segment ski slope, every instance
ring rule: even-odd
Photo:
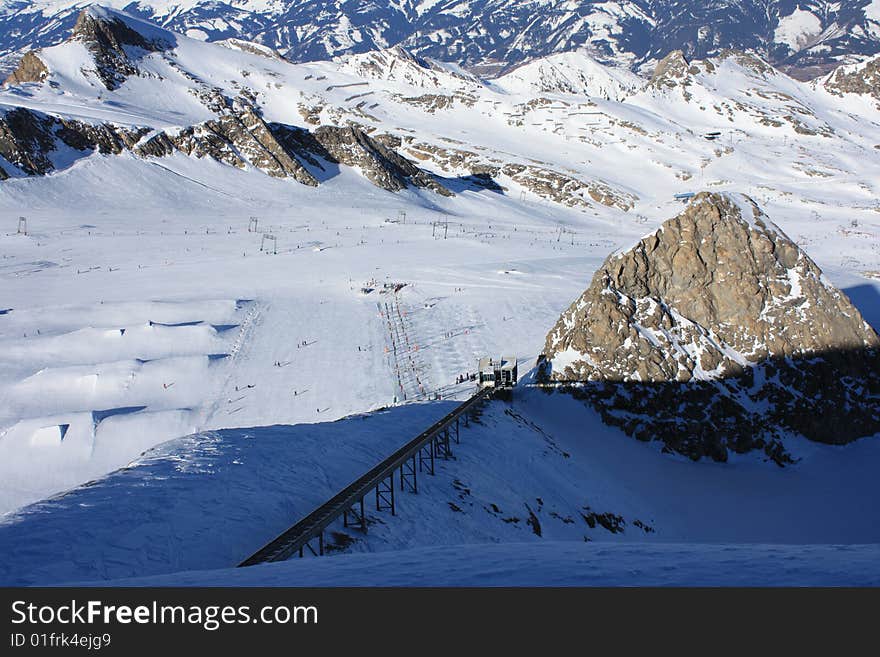
[[[414,188],[394,194],[372,185],[358,168],[339,166],[316,187],[179,153],[161,158],[58,151],[56,171],[36,178],[15,170],[0,185],[0,544],[6,557],[0,582],[30,584],[93,581],[229,568],[445,413],[447,402],[471,393],[456,377],[474,370],[479,356],[515,353],[527,372],[560,313],[583,291],[599,264],[681,210],[672,194],[706,189],[746,192],[844,289],[874,328],[880,327],[880,215],[876,201],[880,176],[880,127],[872,100],[851,94],[844,97],[727,59],[672,87],[642,86],[611,72],[587,81],[561,68],[580,65],[565,57],[486,84],[442,67],[391,78],[380,66],[366,75],[353,59],[300,65],[178,36],[171,56],[148,55],[137,64],[143,72],[110,93],[83,71],[78,43],[47,50],[58,86],[30,84],[0,90],[0,107],[20,106],[86,121],[175,130],[213,116],[196,98],[191,76],[231,94],[251,88],[266,119],[303,125],[301,106],[315,106],[324,124],[357,123],[402,140],[400,150],[457,193],[451,198]],[[527,390],[510,410],[495,404],[428,495],[406,500],[401,518],[380,520],[350,551],[424,554],[425,546],[494,545],[499,559],[525,541],[558,554],[559,571],[536,570],[551,583],[585,551],[600,564],[609,561],[583,540],[664,544],[631,557],[636,564],[680,558],[691,564],[681,575],[649,575],[631,582],[713,582],[711,549],[673,544],[728,545],[733,565],[755,558],[772,570],[780,555],[759,545],[877,544],[876,442],[869,439],[838,449],[798,442],[789,448],[802,462],[784,471],[751,455],[727,465],[683,462],[611,430],[577,402]],[[581,203],[501,171],[498,192],[468,184],[471,164],[528,166],[605,184],[633,206],[604,205],[579,191]],[[777,583],[878,581],[867,564],[873,548],[788,547],[782,552],[805,565]],[[370,558],[383,573],[394,558],[354,555],[298,581],[356,582],[345,564]],[[462,96],[441,109],[413,100],[431,90],[418,76],[440,79],[439,89]],[[625,533],[587,526],[583,507],[625,518]],[[517,575],[480,580],[478,559],[472,570],[434,583],[525,582]],[[472,152],[470,164],[451,161],[425,148]],[[259,582],[302,577],[287,563]],[[819,562],[855,553],[852,572]],[[216,573],[217,581],[247,581],[247,575]],[[624,572],[610,567],[608,580],[573,580],[624,582]],[[584,81],[582,88],[553,87],[562,79]],[[541,538],[528,526],[532,512],[542,527]],[[20,216],[27,217],[27,235],[16,233]]]

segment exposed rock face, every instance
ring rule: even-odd
[[[676,86],[676,81],[686,80],[689,76],[691,67],[681,50],[676,50],[671,52],[661,60],[657,64],[650,83],[656,87],[672,87]]]
[[[96,72],[109,91],[119,87],[128,75],[137,75],[138,70],[132,58],[137,49],[148,52],[155,52],[169,48],[173,45],[159,38],[151,39],[134,30],[117,17],[99,8],[90,7],[81,12],[74,27],[71,38],[82,42],[94,57],[96,68]]]
[[[591,207],[591,200],[609,207],[617,207],[626,211],[632,208],[637,199],[634,195],[618,190],[613,189],[607,184],[599,180],[584,181],[554,170],[538,166],[515,164],[507,164],[500,171],[536,195],[572,207]]]
[[[406,97],[399,94],[394,97],[401,102],[406,103],[419,108],[428,113],[434,114],[438,111],[447,110],[452,108],[459,104],[465,107],[473,107],[476,102],[476,96],[462,92],[456,92],[452,94],[429,93],[416,96]]]
[[[117,154],[134,145],[147,130],[129,130],[107,124],[91,125],[72,120],[56,118],[21,108],[16,108],[0,116],[0,155],[27,175],[41,175],[53,170],[52,155],[61,144],[80,151],[95,150],[107,154]]]
[[[453,193],[436,181],[432,177],[396,152],[374,140],[362,130],[356,127],[321,126],[314,131],[314,137],[324,153],[330,156],[329,161],[360,168],[364,175],[377,186],[390,191],[399,191],[405,189],[408,183],[434,191],[444,196],[452,196]]]
[[[625,211],[632,208],[638,197],[623,190],[613,188],[602,180],[583,180],[542,165],[515,163],[506,163],[499,159],[460,148],[443,147],[423,142],[415,142],[408,137],[404,152],[421,161],[431,161],[443,171],[453,175],[461,175],[462,170],[467,170],[472,182],[489,189],[502,190],[501,185],[493,179],[500,175],[505,175],[537,196],[575,208],[590,208],[594,202],[611,207],[617,207]]]
[[[389,191],[399,191],[411,184],[451,197],[451,192],[400,154],[370,137],[359,128],[324,126],[313,132],[280,124],[268,125],[254,108],[243,98],[232,102],[221,97],[214,99],[218,104],[218,118],[172,132],[152,131],[146,128],[124,128],[108,124],[90,124],[45,115],[23,108],[17,108],[0,115],[0,155],[26,175],[44,175],[54,169],[53,154],[62,144],[82,152],[97,151],[107,154],[118,154],[127,149],[142,157],[165,157],[177,151],[197,157],[208,157],[239,168],[252,166],[273,177],[292,178],[305,185],[316,186],[320,183],[305,164],[323,170],[321,161],[358,167],[371,182]],[[1,179],[9,177],[4,171]]]
[[[48,117],[43,117],[25,109],[15,109],[6,113],[0,120],[0,153],[6,160],[26,173],[33,175],[46,173],[54,168],[47,154],[55,149],[55,138],[52,133],[53,123]]]
[[[824,84],[825,88],[834,93],[852,93],[868,95],[880,101],[880,55],[859,65],[853,66],[843,66],[830,75]]]
[[[44,80],[48,74],[48,68],[33,50],[24,54],[15,71],[7,77],[4,84],[20,84],[28,82],[40,82]]]
[[[186,152],[191,153],[198,148],[201,154],[212,155],[212,150],[216,150],[217,140],[204,140],[196,146],[193,138],[199,133],[217,135],[220,144],[231,145],[234,149],[220,147],[217,158],[239,166],[244,166],[245,161],[274,177],[291,177],[304,184],[317,187],[318,182],[296,158],[285,149],[254,109],[249,107],[242,107],[223,114],[218,119],[205,122],[203,131],[193,130],[188,137],[176,142],[177,147]],[[229,161],[232,156],[237,161]]]
[[[702,193],[685,210],[624,254],[610,256],[596,273],[588,290],[565,312],[547,338],[545,353],[552,364],[552,377],[563,380],[616,382],[614,405],[649,422],[641,428],[673,444],[681,432],[675,428],[668,440],[649,420],[664,415],[664,406],[678,412],[677,398],[689,397],[700,422],[712,424],[711,440],[683,450],[694,457],[709,454],[723,461],[727,446],[738,451],[777,444],[782,427],[819,441],[837,443],[880,432],[880,340],[846,296],[829,284],[813,261],[745,196]],[[717,395],[725,398],[723,409],[705,415]],[[740,425],[735,432],[718,425],[733,417]],[[624,399],[634,387],[639,392],[629,402]],[[600,386],[605,395],[615,386]],[[739,434],[743,426],[751,426],[746,435]]]

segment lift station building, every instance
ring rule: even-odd
[[[488,357],[484,357],[479,360],[479,376],[478,383],[479,387],[511,388],[516,384],[518,377],[517,361],[515,356],[503,356],[498,359]]]

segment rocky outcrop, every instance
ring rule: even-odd
[[[145,129],[126,129],[107,124],[93,125],[73,120],[54,117],[17,107],[0,116],[0,155],[27,175],[42,175],[54,170],[52,155],[62,144],[79,151],[96,151],[107,154],[119,154],[123,149],[132,148],[146,131]]]
[[[28,82],[42,82],[48,75],[49,71],[45,64],[33,50],[25,54],[20,61],[17,68],[8,76],[4,83],[6,85],[27,83]]]
[[[222,114],[218,119],[209,121],[182,139],[178,139],[174,144],[181,150],[190,154],[196,151],[199,156],[217,154],[216,158],[242,168],[246,162],[274,177],[291,177],[304,184],[317,187],[318,182],[308,171],[278,140],[266,124],[252,107],[241,107]],[[215,135],[218,139],[204,138],[209,135]]]
[[[564,313],[547,337],[545,349],[552,379],[603,383],[589,392],[606,413],[633,433],[658,437],[676,446],[683,432],[678,425],[663,426],[664,409],[674,409],[668,420],[682,424],[679,402],[689,407],[699,422],[683,433],[702,437],[684,450],[691,456],[709,455],[723,461],[728,447],[740,452],[760,446],[778,453],[780,437],[788,430],[818,441],[837,443],[880,432],[880,340],[846,296],[826,280],[815,263],[745,196],[702,193],[685,210],[625,253],[610,256],[596,273],[588,290]]]
[[[745,52],[733,49],[725,49],[720,52],[715,59],[720,62],[730,59],[734,60],[739,66],[752,72],[752,73],[762,77],[770,77],[778,75],[778,70],[762,59],[753,53]]]
[[[880,102],[880,55],[858,65],[852,66],[842,66],[831,74],[824,83],[824,87],[829,91],[841,95],[847,93],[861,94],[870,96]]]
[[[467,171],[471,181],[479,186],[499,191],[503,188],[495,179],[502,174],[537,196],[569,207],[587,209],[597,203],[627,211],[633,207],[637,197],[631,193],[615,188],[601,180],[586,180],[538,164],[506,163],[500,159],[470,150],[440,146],[407,138],[403,147],[406,153],[421,161],[431,161],[444,172],[454,175],[461,175],[462,171]]]
[[[92,151],[108,154],[118,154],[128,149],[141,156],[164,157],[177,150],[198,157],[209,157],[241,168],[250,164],[276,177],[290,176],[306,184],[316,185],[317,181],[276,142],[269,128],[252,110],[230,113],[214,120],[171,133],[140,128],[124,128],[108,124],[91,124],[49,116],[18,107],[0,116],[0,155],[27,175],[44,175],[54,169],[53,154],[63,145],[87,154]]]
[[[428,174],[403,156],[373,139],[358,127],[321,126],[314,131],[314,139],[320,147],[322,156],[332,162],[359,168],[365,177],[378,186],[389,191],[399,191],[405,189],[408,184],[428,189],[444,196],[453,196],[452,192],[436,181]]]
[[[692,67],[681,50],[676,50],[671,52],[658,62],[651,78],[650,84],[657,88],[673,88],[687,81],[690,76],[699,73],[698,69]]]
[[[15,109],[8,112],[0,118],[0,154],[9,162],[27,174],[34,175],[47,173],[54,167],[47,154],[56,149],[56,138],[53,132],[54,122],[49,118],[24,109]]]
[[[417,96],[405,96],[398,94],[394,95],[395,100],[411,105],[431,114],[441,111],[451,109],[458,105],[468,108],[473,107],[476,103],[477,99],[474,95],[462,92],[456,92],[451,94],[433,93],[424,94]]]
[[[137,50],[148,52],[155,52],[167,49],[173,46],[164,36],[159,36],[159,30],[154,30],[155,34],[151,37],[133,29],[117,15],[98,7],[88,7],[81,12],[72,32],[71,39],[82,42],[94,58],[96,73],[108,90],[113,90],[119,87],[128,76],[139,74],[135,61]]]
[[[26,175],[44,175],[54,169],[53,155],[62,144],[87,154],[90,150],[112,155],[128,150],[142,157],[165,157],[177,151],[199,158],[208,157],[238,168],[254,167],[273,177],[290,178],[308,186],[317,186],[320,182],[305,165],[323,171],[322,161],[356,167],[373,183],[389,191],[399,191],[411,184],[448,196],[453,194],[429,175],[391,148],[373,139],[358,128],[324,126],[313,132],[280,124],[268,125],[245,98],[230,101],[220,98],[219,117],[172,132],[142,128],[125,128],[108,124],[91,124],[49,116],[22,108],[13,109],[0,116],[0,155]]]
[[[570,207],[592,208],[591,201],[610,207],[615,207],[627,211],[632,208],[637,198],[629,193],[614,189],[606,183],[596,180],[585,181],[555,170],[533,165],[515,164],[508,164],[501,167],[501,172],[512,180],[536,195]]]

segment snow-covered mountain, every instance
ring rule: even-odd
[[[339,0],[229,0],[222,2],[199,0],[109,0],[104,3],[196,38],[214,41],[235,38],[256,42],[278,50],[293,61],[318,61],[344,54],[367,52],[400,44],[415,54],[457,64],[484,74],[493,74],[551,54],[583,49],[602,62],[623,65],[651,64],[673,50],[682,50],[690,59],[712,56],[724,49],[752,50],[800,78],[814,77],[840,63],[880,52],[880,3],[876,0],[852,0],[832,3],[818,0],[714,0],[706,3],[693,0],[613,0],[573,3],[566,0],[540,0],[526,3],[515,0],[406,0],[399,2],[343,2]],[[56,44],[65,38],[87,0],[1,0],[0,5],[0,59],[9,70],[14,59],[29,48]]]
[[[880,326],[879,127],[870,66],[853,69],[865,83],[839,86],[797,81],[754,54],[726,50],[702,59],[673,51],[643,77],[600,62],[589,49],[541,58],[493,79],[480,79],[458,65],[396,47],[297,65],[267,46],[229,37],[210,44],[111,8],[93,7],[79,14],[61,43],[29,51],[0,92],[0,499],[0,581],[48,583],[163,574],[235,564],[474,392],[467,378],[482,355],[517,354],[523,379],[510,403],[491,401],[418,496],[402,496],[400,516],[373,515],[367,537],[335,526],[326,538],[333,551],[416,551],[430,545],[616,542],[638,542],[647,561],[663,561],[658,543],[877,543],[877,441],[868,437],[843,446],[812,443],[797,431],[780,431],[780,453],[731,451],[726,465],[671,455],[571,396],[529,386],[548,331],[612,253],[623,251],[682,210],[681,196],[704,190],[753,199],[875,327]],[[762,280],[781,285],[782,270]]]
[[[666,131],[684,129],[690,139],[702,140],[701,130],[721,136],[717,128],[755,126],[762,131],[793,130],[796,134],[832,137],[835,123],[847,130],[856,117],[827,101],[842,90],[796,82],[756,56],[727,50],[712,59],[689,61],[677,50],[659,62],[650,81],[625,70],[605,66],[581,52],[555,55],[535,61],[485,83],[454,65],[421,58],[398,47],[341,58],[333,62],[293,65],[270,49],[238,40],[204,43],[114,10],[95,6],[82,11],[65,43],[28,52],[8,79],[0,102],[6,108],[0,121],[6,136],[0,140],[0,177],[40,175],[62,168],[94,151],[160,159],[179,152],[317,186],[329,176],[327,164],[354,167],[377,185],[393,192],[414,185],[452,196],[460,186],[500,189],[513,186],[547,200],[585,209],[600,205],[630,210],[639,199],[639,182],[614,166],[614,155],[596,153],[589,159],[526,156],[513,142],[501,147],[482,144],[479,136],[491,122],[510,134],[536,131],[599,148],[619,142],[622,127],[632,148],[643,148]],[[845,93],[858,98],[871,98],[861,87]],[[730,134],[724,149],[712,155],[721,158],[732,151]],[[685,181],[695,174],[684,169],[674,176]],[[850,109],[864,112],[864,102],[858,99]]]
[[[536,95],[544,93],[559,93],[590,96],[619,101],[639,90],[644,84],[644,80],[626,69],[616,68],[601,65],[594,59],[580,51],[552,55],[529,62],[498,78],[494,81],[497,86],[505,90]]]

